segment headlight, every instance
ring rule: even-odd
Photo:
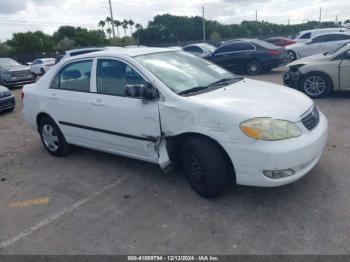
[[[300,68],[304,66],[304,64],[297,64],[299,65],[294,65],[290,67],[290,71],[295,72]]]
[[[271,118],[257,118],[245,121],[240,124],[240,127],[243,133],[249,137],[259,140],[266,140],[270,141],[281,140],[297,137],[301,136],[302,133],[298,126],[291,122],[284,120],[278,120]]]
[[[0,92],[0,97],[7,97],[12,95],[11,91],[2,91],[4,92]]]

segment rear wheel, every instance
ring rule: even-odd
[[[290,50],[288,51],[289,61],[295,61],[297,58],[296,53],[294,51]]]
[[[262,71],[262,66],[260,62],[256,60],[254,60],[250,61],[247,65],[247,70],[248,74],[252,75],[256,75],[261,73]]]
[[[200,196],[207,198],[212,198],[218,195],[224,191],[230,180],[230,175],[229,166],[221,149],[213,142],[207,139],[194,137],[189,139],[188,139],[183,143],[182,150],[182,164],[192,187]]]
[[[301,80],[299,84],[299,86],[300,90],[312,98],[319,98],[327,96],[330,93],[332,89],[332,83],[330,79],[326,74],[322,73],[314,72],[316,73],[310,73],[304,76]]]
[[[69,153],[70,149],[70,146],[66,141],[62,133],[59,128],[53,120],[49,117],[45,117],[40,121],[39,130],[41,138],[42,141],[44,146],[51,155],[59,157],[63,156]]]

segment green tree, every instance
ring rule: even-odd
[[[122,24],[123,30],[124,28],[125,38],[127,35],[126,31],[128,28],[129,22],[127,20],[123,20]]]
[[[121,37],[120,34],[119,27],[122,26],[122,22],[118,21],[120,20],[116,20],[115,19],[114,24],[117,29],[117,36],[120,37]]]
[[[102,28],[103,32],[104,30],[104,26],[105,28],[106,22],[102,20],[101,20],[98,25],[98,26]]]
[[[128,22],[128,23],[130,26],[130,34],[132,37],[133,32],[133,28],[134,24],[135,24],[133,20],[130,19]]]
[[[13,48],[15,52],[20,53],[29,53],[42,52],[40,53],[47,52],[52,52],[54,49],[54,42],[52,37],[40,31],[35,31],[37,32],[16,33],[14,34],[12,39],[8,41],[8,45],[12,48]]]
[[[108,36],[109,34],[109,38],[111,38],[111,33],[112,33],[110,25],[111,25],[112,19],[110,17],[106,17],[106,21],[108,25],[107,31],[106,29]]]

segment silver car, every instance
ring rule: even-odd
[[[288,86],[299,90],[313,98],[318,98],[327,96],[333,89],[334,91],[341,90],[350,90],[350,43],[347,43],[333,51],[304,58],[293,62],[288,65],[289,71],[283,75],[284,84]]]
[[[4,111],[12,111],[15,107],[15,98],[14,96],[9,89],[5,87],[0,85],[0,113]]]
[[[29,66],[22,65],[20,64],[16,61],[12,59],[8,58],[0,58],[0,85],[11,87],[11,86],[15,86],[27,84],[35,82],[36,78],[30,70]]]

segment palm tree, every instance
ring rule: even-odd
[[[107,28],[106,31],[109,36],[110,39],[111,37],[112,29],[111,28]]]
[[[120,37],[119,27],[122,26],[122,22],[118,21],[120,20],[115,20],[114,23],[115,27],[116,25],[117,31],[117,36]]]
[[[127,35],[126,30],[127,29],[128,29],[129,22],[127,20],[123,20],[122,25],[123,28],[125,33],[125,37]]]
[[[140,36],[139,38],[140,34],[140,30],[142,29],[142,25],[138,23],[135,25],[135,27],[137,31],[138,42],[140,42]]]
[[[107,32],[109,36],[110,39],[111,37],[111,31],[112,33],[110,26],[111,21],[112,23],[112,19],[110,17],[106,17],[106,21],[108,25]]]
[[[105,21],[101,20],[98,25],[98,26],[102,28],[103,32],[104,31],[105,23],[106,25]]]
[[[130,31],[132,37],[133,29],[133,25],[135,24],[133,20],[130,19],[128,22],[130,26]]]

